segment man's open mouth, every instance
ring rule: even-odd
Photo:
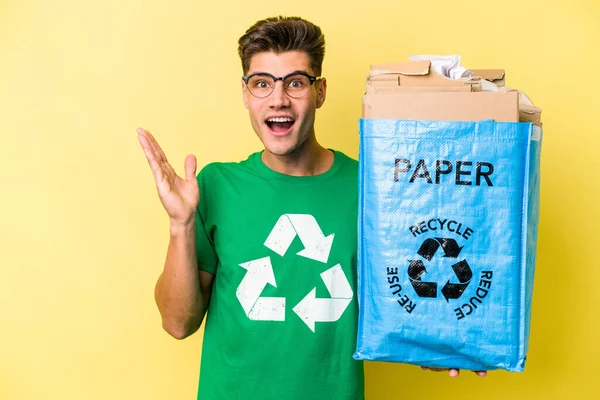
[[[276,133],[280,133],[287,132],[293,125],[295,121],[292,117],[274,117],[266,119],[266,123],[271,130]]]

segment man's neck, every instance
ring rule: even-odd
[[[328,171],[334,163],[334,156],[333,152],[324,148],[315,141],[312,145],[302,146],[292,153],[287,155],[281,156],[275,155],[265,150],[262,154],[261,158],[265,165],[271,169],[282,174],[293,176],[312,176],[322,174]]]

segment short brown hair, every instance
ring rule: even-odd
[[[244,76],[249,71],[251,59],[256,53],[272,51],[277,54],[289,51],[304,51],[308,56],[311,68],[317,76],[320,76],[325,52],[325,38],[320,28],[312,23],[299,17],[287,17],[277,16],[258,21],[248,29],[238,42],[238,53],[241,59]]]

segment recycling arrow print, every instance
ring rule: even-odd
[[[322,273],[321,277],[331,297],[332,298],[316,298],[316,288],[314,288],[292,309],[306,324],[315,333],[315,322],[333,322],[339,320],[352,300],[353,296],[353,292],[340,264],[338,264]]]
[[[236,291],[236,295],[249,319],[254,320],[285,321],[285,298],[281,297],[259,297],[267,284],[277,287],[272,267],[269,256],[244,263],[239,265],[247,271]]]
[[[451,266],[452,267],[460,283],[452,283],[448,280],[444,287],[440,290],[448,303],[450,299],[457,299],[461,296],[468,285],[472,277],[472,271],[469,265],[465,259]]]
[[[410,264],[408,270],[408,275],[412,285],[414,289],[418,296],[423,297],[433,298],[437,297],[437,282],[425,282],[421,280],[423,274],[427,273],[425,266],[421,260],[409,260]]]
[[[264,243],[265,246],[281,256],[285,254],[297,234],[298,235],[305,249],[297,253],[298,255],[324,263],[327,263],[334,237],[334,234],[325,236],[314,217],[308,214],[285,214],[280,217]]]
[[[431,260],[438,249],[441,246],[444,252],[444,257],[457,258],[461,251],[463,247],[459,247],[457,243],[454,239],[450,238],[437,238],[433,239],[429,238],[424,241],[421,246],[417,253],[429,261]]]

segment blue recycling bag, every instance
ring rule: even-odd
[[[541,147],[541,129],[529,123],[389,120],[383,119],[360,119],[358,288],[359,318],[356,359],[401,362],[423,366],[477,370],[504,369],[510,371],[523,371],[528,346],[539,207],[539,167]]]

